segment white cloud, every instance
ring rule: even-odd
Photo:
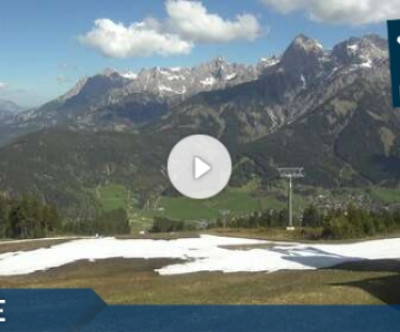
[[[389,19],[400,18],[400,8],[398,0],[311,0],[260,0],[265,4],[274,8],[283,13],[289,13],[295,11],[305,11],[311,20],[340,24],[359,25],[384,22]]]
[[[9,85],[3,82],[0,82],[0,90],[3,90],[7,88],[8,86]]]
[[[150,56],[156,54],[165,56],[179,54],[188,54],[197,43],[226,42],[238,39],[253,40],[257,38],[261,32],[260,24],[254,16],[249,14],[238,15],[233,21],[225,20],[217,14],[210,14],[200,1],[168,0],[165,2],[167,17],[164,22],[150,17],[140,22],[135,22],[129,25],[112,21],[106,18],[98,19],[94,22],[94,27],[87,33],[79,37],[81,43],[101,51],[105,56],[122,58]]]
[[[225,20],[218,15],[209,13],[202,3],[197,1],[177,0],[168,0],[166,3],[166,8],[169,18],[169,22],[172,29],[185,38],[195,41],[202,42],[227,42],[238,39],[253,40],[257,38],[261,33],[261,27],[255,16],[248,14],[244,14],[238,15],[234,21]]]
[[[117,57],[122,58],[140,56],[149,56],[153,54],[169,55],[176,54],[188,54],[193,46],[191,42],[183,40],[179,36],[172,34],[163,32],[158,30],[157,25],[154,20],[148,20],[131,24],[129,27],[121,23],[116,23],[109,19],[99,19],[95,21],[95,25],[93,29],[85,35],[80,37],[80,41],[84,44],[100,50],[105,55],[109,57]]]

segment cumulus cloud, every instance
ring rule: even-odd
[[[261,34],[261,27],[258,21],[253,15],[247,14],[238,15],[233,21],[225,20],[218,15],[209,13],[201,2],[182,0],[168,0],[166,3],[166,8],[169,18],[170,27],[180,35],[190,40],[201,42],[228,42],[237,39],[254,40]]]
[[[79,37],[81,43],[101,51],[105,56],[122,58],[143,56],[162,55],[188,54],[197,43],[226,42],[238,39],[253,40],[259,36],[261,31],[260,25],[255,17],[249,14],[238,15],[234,20],[226,20],[216,14],[210,14],[200,1],[176,0],[167,0],[165,4],[168,17],[162,21],[149,17],[142,21],[126,25],[106,18],[98,19],[94,22],[94,27],[87,33]]]
[[[192,43],[182,39],[177,35],[160,31],[158,26],[153,19],[140,22],[134,23],[126,27],[123,23],[116,23],[109,19],[99,19],[95,21],[95,26],[90,32],[85,35],[80,37],[80,41],[84,44],[100,50],[105,55],[109,57],[118,57],[122,58],[140,56],[149,56],[153,54],[169,55],[176,54],[188,54],[193,46]]]
[[[302,11],[306,12],[310,19],[323,22],[354,25],[360,25],[383,22],[389,19],[394,19],[400,17],[400,8],[398,0],[311,0],[260,0],[265,4],[274,8],[283,13],[289,13],[295,11]]]

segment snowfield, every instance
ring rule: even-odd
[[[293,243],[281,243],[248,239],[203,235],[199,238],[168,240],[120,240],[113,238],[85,239],[76,240],[46,248],[31,251],[6,253],[0,255],[0,276],[23,275],[55,268],[83,260],[91,261],[114,258],[143,259],[163,258],[170,259],[182,259],[182,263],[172,264],[156,271],[161,275],[170,275],[212,271],[219,271],[227,273],[238,272],[272,272],[282,270],[311,270],[330,267],[347,262],[365,260],[388,259],[400,259],[400,239],[392,239],[346,244],[312,245]],[[227,246],[249,246],[249,248],[227,248]],[[265,248],[251,248],[252,245],[265,245]]]

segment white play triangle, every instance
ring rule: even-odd
[[[193,163],[194,179],[197,180],[201,178],[210,172],[212,169],[211,165],[209,164],[199,157],[194,157],[193,159]]]

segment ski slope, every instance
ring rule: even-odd
[[[166,266],[156,271],[161,275],[172,275],[214,271],[218,271],[226,273],[243,272],[273,272],[283,270],[312,270],[331,267],[348,262],[367,260],[390,259],[400,259],[400,239],[389,239],[347,244],[328,244],[314,245],[294,243],[278,243],[259,240],[203,235],[198,238],[167,240],[135,239],[129,240],[121,240],[113,238],[83,239],[75,240],[45,248],[30,251],[14,252],[0,254],[0,276],[7,276],[24,275],[40,271],[44,271],[84,260],[92,261],[115,258],[136,259],[154,259],[158,258],[173,259],[179,259],[183,261]],[[241,246],[240,250],[234,246]]]

